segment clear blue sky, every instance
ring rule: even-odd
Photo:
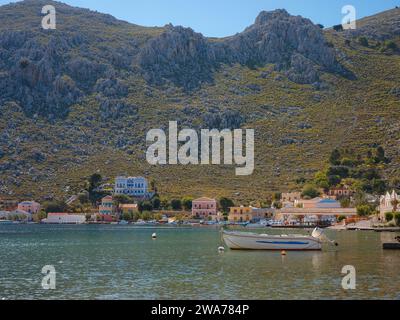
[[[342,17],[341,8],[345,5],[353,5],[357,11],[357,19],[399,6],[400,8],[400,0],[64,0],[61,1],[74,6],[87,8],[112,15],[119,19],[145,26],[162,26],[168,23],[190,27],[196,31],[202,33],[206,36],[214,36],[219,37],[231,35],[241,31],[253,22],[258,13],[263,10],[271,10],[279,8],[284,8],[291,14],[303,16],[309,18],[315,23],[320,23],[326,26],[330,26],[341,23]],[[9,0],[0,0],[0,5],[12,2]]]

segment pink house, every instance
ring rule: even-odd
[[[205,197],[201,197],[192,201],[192,215],[197,218],[206,218],[209,216],[218,214],[217,213],[217,203],[215,199],[213,199]]]
[[[31,214],[35,214],[39,212],[41,207],[40,204],[34,201],[23,201],[18,204],[18,206],[17,210],[21,210],[27,212]]]

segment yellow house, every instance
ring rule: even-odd
[[[244,222],[252,220],[252,207],[247,207],[242,206],[238,207],[230,207],[230,211],[228,217],[228,221],[233,222]]]
[[[138,212],[138,205],[136,204],[120,204],[120,209],[123,214],[133,214],[134,212]]]

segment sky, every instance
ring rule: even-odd
[[[260,11],[284,8],[291,14],[298,15],[311,19],[315,23],[319,23],[327,27],[341,23],[343,16],[342,7],[346,5],[353,5],[356,10],[356,18],[359,19],[400,5],[400,0],[62,0],[62,2],[79,7],[87,8],[112,15],[120,19],[143,26],[163,26],[168,23],[190,27],[197,32],[209,37],[224,37],[240,32],[246,27],[252,24]],[[16,1],[5,0],[0,0],[0,5]]]

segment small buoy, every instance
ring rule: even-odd
[[[218,249],[219,252],[224,252],[225,250],[226,249],[222,246],[218,247]]]
[[[156,233],[153,233],[152,235],[152,239],[156,239],[157,237]]]
[[[286,255],[286,251],[284,250],[282,250],[281,253],[282,256],[285,256]]]

